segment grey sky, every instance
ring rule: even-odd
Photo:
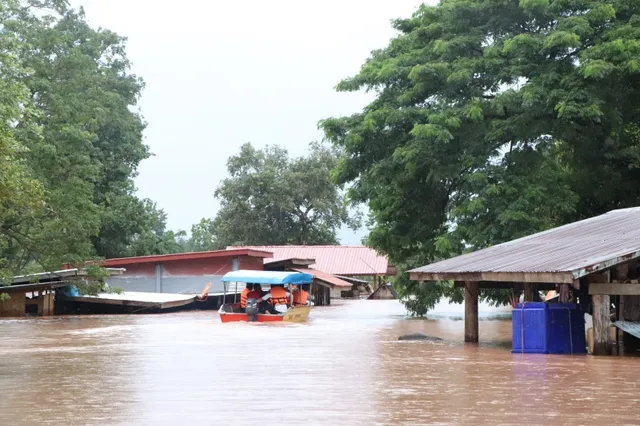
[[[73,0],[73,6],[83,5],[91,25],[107,28],[129,38],[127,53],[133,64],[133,72],[143,77],[147,85],[139,106],[148,123],[145,138],[155,156],[142,163],[137,181],[140,196],[151,198],[167,212],[169,228],[187,230],[203,217],[214,217],[218,206],[212,195],[217,185],[226,175],[225,162],[245,141],[261,147],[267,144],[277,144],[287,148],[292,155],[304,155],[308,142],[322,138],[316,123],[323,118],[350,114],[360,110],[373,97],[365,94],[339,94],[333,90],[339,80],[355,74],[371,51],[385,46],[394,33],[390,25],[390,19],[410,16],[420,4],[419,0],[374,1],[354,0],[311,2],[296,0],[250,0],[240,1],[196,0],[180,4],[155,0]],[[341,230],[340,237],[342,244],[358,244],[364,233]]]

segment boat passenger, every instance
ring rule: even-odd
[[[280,284],[273,284],[269,292],[258,300],[261,314],[268,312],[272,314],[276,314],[285,313],[288,309],[289,301],[291,294],[285,290],[284,285]]]
[[[248,297],[249,298],[253,298],[257,300],[261,298],[265,293],[262,289],[261,284],[257,283],[253,285],[253,290]]]
[[[247,283],[245,289],[243,289],[240,295],[240,307],[243,311],[246,309],[247,299],[249,298],[249,294],[253,291],[254,285],[250,283]]]
[[[306,306],[308,299],[308,291],[310,286],[309,284],[305,284],[296,288],[293,292],[293,306]]]

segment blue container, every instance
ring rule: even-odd
[[[586,354],[585,327],[584,316],[576,304],[570,303],[551,303],[527,302],[517,305],[512,314],[512,353],[572,354]]]
[[[77,297],[79,296],[79,292],[77,287],[75,285],[71,285],[69,286],[64,286],[62,290],[64,295],[66,296],[73,297]]]

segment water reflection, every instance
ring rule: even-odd
[[[366,425],[381,424],[531,424],[638,423],[640,416],[637,358],[605,358],[510,354],[511,321],[480,321],[480,346],[462,344],[464,321],[407,319],[401,305],[394,301],[353,301],[315,309],[308,324],[221,324],[215,312],[195,312],[168,315],[77,317],[0,321],[0,389],[0,424],[107,425],[324,424]],[[397,341],[398,335],[420,332],[444,338],[444,343]]]

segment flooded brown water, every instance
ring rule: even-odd
[[[510,354],[511,321],[480,321],[480,346],[462,345],[463,321],[450,320],[409,320],[397,301],[352,301],[314,310],[309,324],[221,324],[216,313],[202,312],[140,316],[64,317],[0,321],[0,425],[185,425],[256,424],[363,425],[484,424],[640,424],[640,359],[528,355]],[[408,342],[396,340],[401,334],[421,332],[447,339],[447,343]]]

